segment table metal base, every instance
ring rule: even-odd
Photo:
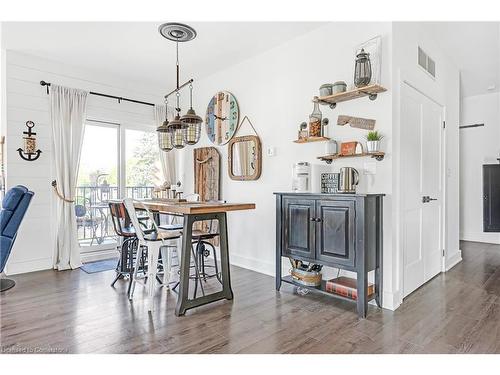
[[[180,278],[179,293],[175,313],[176,316],[184,315],[187,310],[196,307],[200,306],[223,299],[232,300],[233,296],[230,280],[229,254],[228,249],[227,223],[226,212],[221,213],[199,214],[188,214],[184,215],[184,222],[180,263]],[[193,224],[198,221],[203,221],[205,220],[218,220],[219,224],[221,263],[222,291],[196,298],[190,299],[188,294],[189,290],[190,265],[191,261]]]

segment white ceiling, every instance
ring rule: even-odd
[[[143,82],[156,87],[173,87],[175,74],[175,44],[161,37],[157,30],[159,23],[147,22],[4,22],[2,29],[2,41],[4,48],[11,49],[126,79]],[[180,45],[181,81],[191,78],[200,79],[326,24],[317,22],[196,22],[191,24],[198,32],[197,39]],[[500,27],[498,22],[428,22],[429,29],[438,43],[461,71],[461,81],[462,97],[488,93],[488,87],[495,86],[494,91],[500,91]]]
[[[496,91],[500,91],[500,23],[496,22],[429,22],[430,30],[434,36],[436,41],[441,47],[446,55],[451,59],[460,70],[461,74],[461,96],[467,96],[478,95]],[[495,86],[494,90],[487,90],[491,86]]]
[[[150,84],[156,87],[173,87],[175,83],[175,43],[164,39],[158,32],[158,25],[163,23],[139,22],[7,22],[3,24],[2,35],[4,48],[18,51],[107,74]],[[236,23],[222,22],[189,22],[198,32],[196,40],[179,44],[181,72],[181,82],[190,78],[199,79],[265,51],[323,25],[318,22],[240,22]]]

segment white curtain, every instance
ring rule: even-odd
[[[162,169],[164,180],[170,185],[177,183],[176,162],[176,149],[167,152],[160,150],[159,152]],[[155,113],[155,124],[157,127],[163,124],[165,120],[166,116],[166,109],[165,105],[155,105],[154,111]],[[168,119],[169,121],[173,120],[173,109],[168,107]]]
[[[84,130],[84,124],[88,92],[59,86],[52,84],[49,97],[53,139],[53,145],[55,165],[55,176],[60,193],[69,200],[74,196]],[[56,244],[54,260],[54,268],[59,270],[74,269],[81,266],[80,252],[77,235],[77,228],[74,203],[70,203],[57,198],[56,203],[57,220],[56,225]]]

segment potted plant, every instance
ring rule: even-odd
[[[379,131],[370,131],[366,136],[367,151],[368,153],[379,152],[380,150],[380,142],[381,140],[384,136],[379,133],[377,132]]]

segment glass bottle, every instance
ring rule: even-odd
[[[322,114],[319,108],[319,103],[315,101],[313,111],[309,117],[309,137],[319,137],[323,136],[322,125]]]

